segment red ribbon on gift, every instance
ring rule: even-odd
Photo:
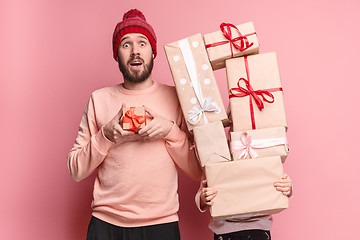
[[[146,120],[145,116],[139,116],[134,113],[135,107],[130,107],[130,108],[128,111],[127,110],[123,119],[123,123],[130,123],[130,125],[129,130],[134,132],[135,134],[137,131],[137,130]]]
[[[264,109],[264,105],[263,101],[267,102],[268,103],[272,103],[276,100],[275,99],[271,92],[279,91],[283,91],[282,87],[277,88],[273,88],[261,90],[254,90],[250,83],[249,67],[248,64],[247,56],[245,56],[244,59],[245,66],[247,77],[247,79],[243,78],[240,78],[237,83],[238,88],[231,88],[229,91],[229,98],[240,97],[250,96],[249,100],[251,119],[252,125],[252,129],[256,129],[254,112],[252,98],[253,97],[255,102],[257,106],[260,111]],[[240,81],[244,81],[246,85],[246,88],[240,86]],[[266,95],[272,100],[269,100],[264,96]]]
[[[222,41],[214,43],[208,44],[205,47],[207,48],[214,47],[230,43],[231,57],[233,57],[233,47],[239,50],[240,51],[244,51],[251,47],[254,43],[249,43],[249,41],[247,37],[251,35],[256,34],[256,32],[244,35],[242,35],[239,29],[234,25],[230,23],[223,23],[219,26],[224,35],[228,40],[229,41]],[[231,30],[232,28],[236,30],[240,36],[233,38],[232,36],[232,32]],[[236,43],[239,42],[240,44]]]

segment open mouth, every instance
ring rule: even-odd
[[[134,60],[130,61],[129,66],[130,64],[131,68],[135,69],[139,69],[143,64],[141,60],[139,59],[132,59]]]
[[[141,66],[142,64],[142,62],[138,61],[133,61],[135,62],[131,62],[130,65],[133,66]]]

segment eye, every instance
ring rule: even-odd
[[[124,43],[123,46],[125,48],[127,48],[131,45],[128,43]]]
[[[140,45],[141,46],[143,47],[147,44],[145,42],[141,42]]]

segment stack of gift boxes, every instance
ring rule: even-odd
[[[259,44],[253,23],[250,22],[236,26],[228,23],[222,23],[219,31],[203,35],[199,34],[165,45],[165,51],[173,78],[181,107],[185,117],[188,128],[193,134],[199,159],[204,170],[208,186],[216,188],[218,192],[210,209],[211,216],[214,220],[218,220],[253,215],[265,215],[277,213],[288,207],[288,198],[274,188],[273,183],[283,177],[283,164],[288,152],[286,137],[287,124],[285,114],[282,89],[276,52],[259,54]],[[214,75],[212,71],[226,67],[230,115],[226,111]],[[226,135],[225,128],[230,125],[229,115],[231,119],[230,137]]]

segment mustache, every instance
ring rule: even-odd
[[[144,60],[139,56],[131,56],[129,60],[127,62],[129,65],[132,61],[136,60],[140,60],[139,61],[144,64]]]

